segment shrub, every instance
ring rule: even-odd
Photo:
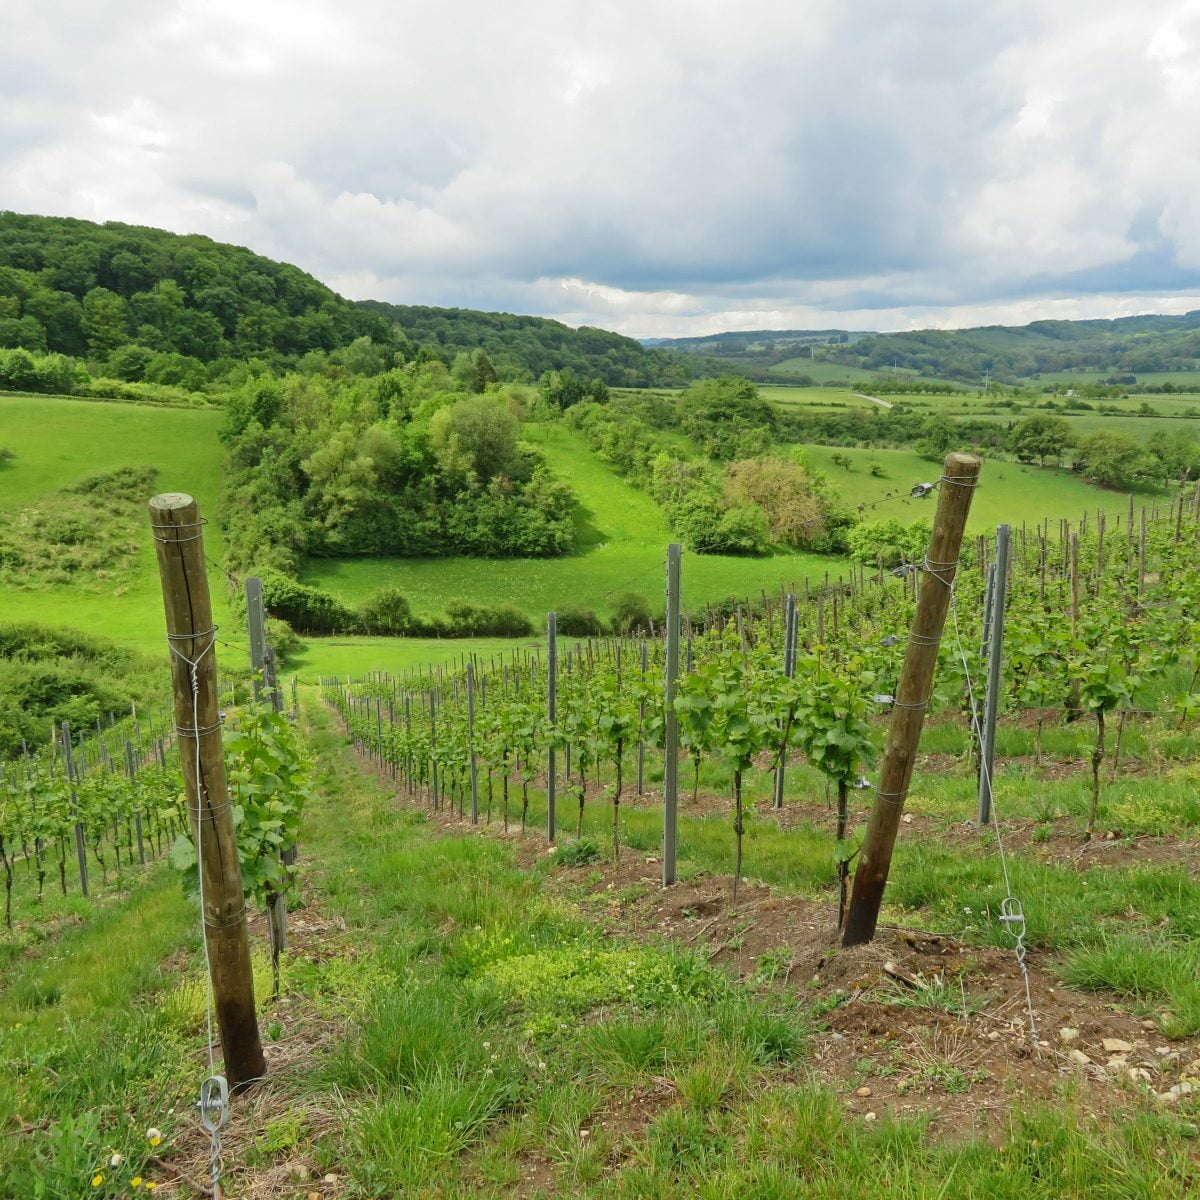
[[[277,617],[269,617],[266,622],[266,639],[274,650],[278,666],[286,666],[299,652],[301,648],[300,639],[287,621]]]
[[[410,632],[413,626],[413,618],[410,604],[398,588],[385,588],[372,594],[360,610],[360,617],[364,631],[374,635],[400,635]]]
[[[577,636],[581,637],[597,635],[603,632],[602,623],[593,610],[578,605],[568,605],[556,612],[556,625],[558,633],[568,636]]]
[[[261,573],[265,605],[270,615],[284,619],[298,632],[305,634],[343,633],[358,630],[359,616],[331,594],[304,584],[276,570],[268,569]]]
[[[484,636],[511,637],[531,635],[533,631],[532,623],[526,615],[512,605],[500,605],[493,607],[482,606],[459,600],[453,600],[447,604],[448,634],[455,637]]]
[[[647,598],[639,594],[626,592],[618,596],[614,602],[612,622],[613,632],[626,635],[642,630],[648,631],[652,620],[652,616]]]
[[[16,456],[14,451],[7,447],[0,446],[0,466],[3,466],[15,460]]]

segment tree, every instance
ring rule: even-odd
[[[475,486],[498,475],[510,473],[517,457],[518,420],[502,402],[492,397],[472,396],[438,411],[430,421],[430,439],[441,468],[449,474],[462,477]]]
[[[129,340],[129,318],[127,304],[122,297],[107,289],[98,287],[88,292],[83,301],[83,329],[87,340],[89,352],[97,358],[105,358]]]
[[[1110,431],[1100,431],[1082,439],[1075,458],[1074,468],[1092,483],[1110,488],[1130,489],[1154,471],[1154,467],[1140,442],[1130,434]]]
[[[766,517],[772,539],[778,543],[809,549],[819,547],[827,533],[827,508],[819,489],[803,466],[775,455],[732,462],[725,471],[725,496],[733,504],[749,504],[758,507]]]
[[[1039,414],[1020,419],[1009,431],[1007,442],[1008,448],[1023,462],[1029,462],[1036,458],[1041,467],[1048,457],[1058,462],[1074,442],[1070,425],[1066,418]]]
[[[566,367],[561,370],[547,372],[542,375],[539,386],[544,397],[561,411],[589,399],[595,399],[590,394],[589,385],[577,375],[572,368]]]
[[[492,360],[482,348],[471,351],[462,351],[455,358],[451,371],[451,378],[461,389],[474,394],[484,393],[489,386],[498,382],[498,375]]]

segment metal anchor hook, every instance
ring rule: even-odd
[[[229,1088],[225,1076],[213,1075],[202,1082],[200,1089],[200,1095],[196,1106],[202,1128],[210,1134],[216,1133],[227,1123],[229,1115]]]
[[[1025,916],[1021,902],[1013,896],[1007,896],[1001,902],[998,920],[1002,923],[1010,926],[1015,939],[1019,942],[1024,939],[1026,932]]]

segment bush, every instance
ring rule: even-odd
[[[398,588],[385,588],[371,595],[360,610],[360,618],[364,632],[375,635],[402,635],[410,632],[413,626],[413,618],[410,604]]]
[[[300,639],[287,621],[276,617],[268,617],[266,624],[266,639],[275,652],[277,666],[283,667],[292,661],[302,648]]]
[[[533,633],[533,625],[529,618],[514,606],[502,605],[491,607],[476,605],[460,600],[454,600],[447,604],[448,634],[453,637],[487,636],[506,637],[528,636]]]
[[[359,627],[359,616],[331,594],[304,584],[276,570],[269,569],[262,572],[264,604],[270,615],[285,620],[298,632],[304,634],[342,633],[356,631]]]
[[[556,616],[557,632],[563,635],[581,637],[597,635],[603,632],[602,623],[593,610],[581,606],[569,605],[557,611]]]
[[[3,466],[15,460],[16,456],[14,451],[7,447],[0,446],[0,466]]]
[[[647,598],[637,593],[623,593],[616,598],[613,609],[612,628],[614,633],[628,635],[640,631],[649,631],[652,616]]]

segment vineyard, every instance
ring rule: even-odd
[[[556,651],[524,650],[396,677],[382,672],[353,680],[323,680],[324,698],[338,710],[358,747],[432,804],[486,822],[529,824],[531,788],[543,799],[537,815],[552,840],[559,821],[581,838],[588,804],[610,805],[610,854],[620,857],[622,801],[644,801],[647,756],[662,756],[667,725],[666,641],[660,637],[576,641],[550,669]],[[1032,735],[1033,764],[1041,764],[1044,740],[1086,742],[1091,781],[1080,836],[1089,840],[1105,820],[1105,781],[1119,776],[1129,733],[1158,740],[1170,758],[1192,750],[1192,721],[1200,711],[1195,637],[1200,616],[1200,529],[1196,508],[1181,501],[1167,510],[1044,528],[1017,537],[1003,618],[1000,736]],[[852,793],[868,790],[887,714],[894,704],[923,568],[908,564],[805,595],[766,596],[727,615],[712,613],[687,631],[675,712],[694,805],[702,778],[723,777],[733,802],[734,888],[741,874],[746,785],[756,771],[775,809],[783,807],[790,764],[800,763],[836,797],[836,834],[830,849],[842,891],[855,848],[846,841]],[[978,763],[993,566],[983,538],[964,548],[952,598],[950,630],[938,645],[935,685],[926,709],[940,740]]]
[[[12,985],[0,991],[0,1049],[15,1068],[0,1086],[0,1183],[15,1194],[130,1196],[146,1191],[237,1196],[578,1195],[835,1195],[856,1184],[903,1196],[1184,1197],[1194,1193],[1200,1052],[1200,804],[1196,800],[1200,514],[1190,494],[1170,506],[965,541],[953,572],[936,552],[815,587],[685,612],[688,562],[668,551],[667,623],[624,638],[560,638],[549,613],[547,642],[398,675],[380,671],[291,691],[291,712],[268,675],[218,686],[211,612],[168,606],[175,718],[131,716],[57,739],[3,768],[0,816]],[[869,945],[846,938],[869,837],[882,811],[898,828],[882,923]],[[246,1068],[221,1006],[238,986],[250,988],[257,1062]],[[912,781],[886,782],[897,728],[924,720]],[[212,895],[213,847],[236,844],[236,895]],[[159,550],[204,564],[185,512]],[[258,581],[247,580],[252,656],[263,657]],[[240,924],[246,975],[235,981],[219,955]],[[218,1053],[246,1092],[212,1100]],[[929,595],[945,598],[945,628],[920,633]],[[911,692],[912,658],[927,656],[932,690]],[[229,803],[212,791],[218,738]]]

